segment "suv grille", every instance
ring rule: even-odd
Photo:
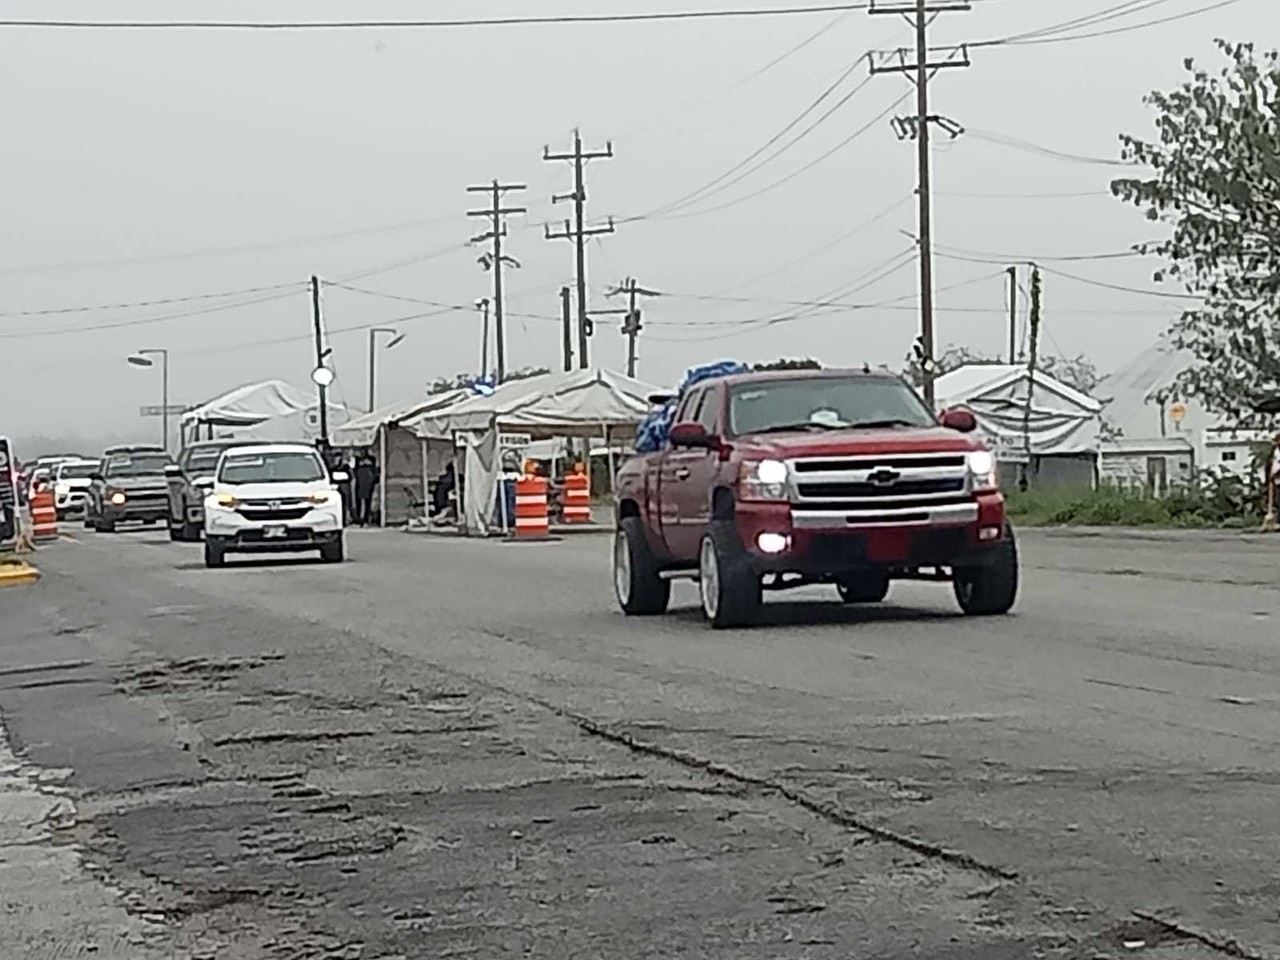
[[[276,500],[248,500],[241,503],[237,510],[244,518],[257,522],[290,522],[303,519],[313,507],[309,502],[293,498]]]

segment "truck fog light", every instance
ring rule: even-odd
[[[991,541],[999,539],[1001,535],[1001,528],[997,527],[984,527],[979,529],[979,537],[980,541]]]
[[[790,544],[789,537],[778,533],[764,532],[757,535],[757,545],[762,552],[768,554],[777,554],[786,550]]]

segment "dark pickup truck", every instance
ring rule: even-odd
[[[995,459],[973,433],[977,425],[972,412],[958,408],[937,416],[904,380],[887,372],[806,371],[728,375],[693,385],[679,400],[665,449],[631,458],[619,471],[613,568],[616,597],[626,615],[655,615],[666,611],[674,578],[697,579],[704,615],[714,627],[745,626],[759,617],[763,591],[832,583],[847,604],[883,601],[893,579],[950,580],[962,611],[972,615],[1004,614],[1014,605],[1018,586],[1017,549],[997,483]]]

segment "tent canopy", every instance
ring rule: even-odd
[[[252,426],[283,416],[303,411],[314,405],[314,399],[282,381],[272,380],[240,386],[182,414],[182,424],[186,426],[195,423],[219,426]]]
[[[962,405],[972,410],[985,437],[999,450],[1023,448],[1024,418],[1032,376],[1024,365],[994,364],[968,364],[937,379],[935,391],[939,407]],[[1029,434],[1031,453],[1037,456],[1096,454],[1098,450],[1102,407],[1098,401],[1038,370],[1034,377],[1033,403],[1026,427]]]
[[[383,426],[395,426],[431,413],[446,410],[473,395],[469,391],[458,389],[421,398],[402,400],[356,418],[330,432],[333,446],[348,448],[369,447],[375,444],[378,432]]]
[[[528,433],[536,440],[557,436],[599,436],[602,428],[634,428],[652,407],[648,397],[657,392],[657,387],[604,368],[596,368],[540,376],[505,383],[488,396],[476,396],[444,409],[427,413],[402,422],[406,428],[425,438],[450,438],[454,432],[487,430],[494,427],[502,431]]]

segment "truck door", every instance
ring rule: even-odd
[[[680,527],[681,518],[680,505],[684,484],[693,473],[690,467],[691,455],[696,452],[668,445],[661,455],[658,471],[658,487],[657,498],[659,523],[662,538],[670,555],[681,560],[688,560],[687,552],[681,549],[682,541]],[[694,388],[682,398],[672,419],[672,425],[693,420],[692,412],[700,405],[704,389]]]
[[[712,482],[719,462],[719,453],[703,448],[669,449],[664,467],[664,477],[668,477],[671,485],[663,496],[664,508],[671,512],[673,522],[663,530],[668,548],[674,558],[692,563],[697,559],[701,540],[710,522]],[[721,389],[714,383],[703,388],[687,410],[684,420],[700,422],[710,436],[721,436]]]

